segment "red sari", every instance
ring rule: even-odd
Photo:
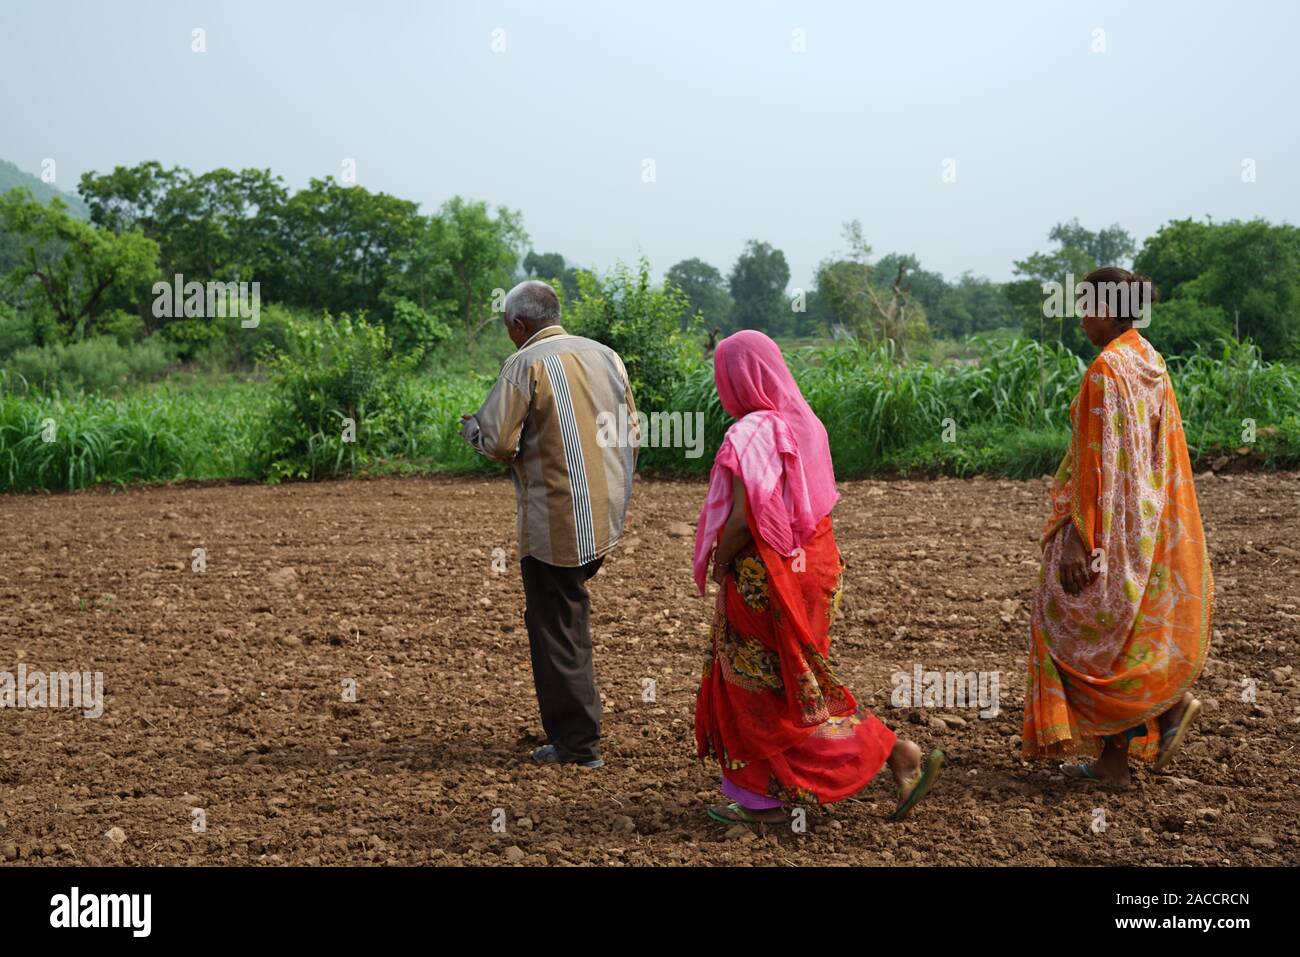
[[[830,803],[855,794],[870,782],[890,755],[897,736],[857,702],[837,677],[830,661],[829,627],[839,607],[843,567],[829,516],[822,519],[812,537],[789,558],[770,548],[754,530],[753,516],[746,510],[753,542],[732,561],[718,597],[712,634],[697,703],[695,731],[699,757],[713,754],[728,781],[749,791],[795,804]]]

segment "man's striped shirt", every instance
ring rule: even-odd
[[[461,435],[481,454],[511,463],[517,498],[518,553],[554,565],[574,568],[608,554],[621,536],[630,494],[638,438],[635,408],[625,369],[619,355],[601,343],[568,334],[559,325],[541,329],[507,360],[497,381],[480,410],[466,421]],[[610,443],[611,428],[600,429],[603,421],[628,423],[627,434]]]

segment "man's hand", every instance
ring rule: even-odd
[[[1062,533],[1063,537],[1061,557],[1059,567],[1059,576],[1062,587],[1068,594],[1076,595],[1096,577],[1089,567],[1088,555],[1073,525],[1067,523]]]

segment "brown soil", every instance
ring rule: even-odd
[[[847,563],[845,614],[832,636],[844,680],[899,733],[949,754],[944,779],[905,824],[885,822],[894,798],[882,777],[857,798],[810,814],[808,831],[755,835],[708,822],[703,810],[719,798],[716,769],[696,761],[690,725],[710,606],[692,595],[689,538],[668,535],[669,524],[694,521],[704,490],[702,483],[638,482],[625,541],[592,584],[598,681],[607,700],[604,770],[535,767],[520,762],[539,738],[513,538],[513,493],[505,480],[399,479],[309,485],[160,488],[0,499],[0,669],[103,671],[107,709],[97,721],[65,710],[0,710],[0,862],[107,864],[745,864],[1284,864],[1300,860],[1295,740],[1300,714],[1300,675],[1290,671],[1300,639],[1300,475],[1207,476],[1199,483],[1220,595],[1210,661],[1196,688],[1208,711],[1168,775],[1139,770],[1128,793],[1065,783],[1053,763],[1022,763],[1019,754],[1028,606],[1046,495],[1039,481],[846,482],[835,525]],[[938,713],[890,707],[891,673],[925,669],[1000,671],[1002,713],[988,721],[966,708],[945,731],[930,722]],[[206,549],[207,571],[191,571],[192,549]],[[342,700],[345,679],[356,680],[356,703]],[[206,813],[206,832],[193,830],[192,808]],[[492,570],[495,548],[506,550],[505,572]],[[1242,701],[1245,678],[1255,681],[1256,702]],[[644,679],[655,680],[655,701],[643,701]],[[1095,808],[1105,812],[1106,830],[1094,832]]]

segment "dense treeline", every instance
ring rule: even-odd
[[[78,191],[90,217],[86,223],[55,199],[43,203],[19,188],[0,195],[0,358],[25,346],[53,346],[106,335],[126,346],[156,333],[182,359],[213,351],[243,363],[253,356],[246,342],[227,344],[230,325],[185,315],[155,315],[153,283],[180,275],[187,281],[258,282],[262,303],[276,303],[312,314],[367,316],[384,325],[399,352],[430,354],[443,343],[471,340],[496,315],[501,291],[528,274],[553,281],[572,305],[583,295],[582,269],[558,254],[532,250],[519,212],[455,197],[427,215],[413,202],[325,177],[293,192],[268,170],[215,170],[200,174],[151,162],[82,176]],[[679,327],[721,333],[753,327],[779,337],[823,338],[847,334],[867,343],[892,341],[902,349],[1005,327],[1087,353],[1075,320],[1045,318],[1043,283],[1081,277],[1100,264],[1130,265],[1153,278],[1162,297],[1148,334],[1163,349],[1175,354],[1221,338],[1252,339],[1268,359],[1300,356],[1300,229],[1263,222],[1172,221],[1139,246],[1118,224],[1093,232],[1075,219],[1050,230],[1049,249],[1015,262],[1015,279],[1005,284],[966,273],[951,280],[924,267],[914,254],[890,253],[876,258],[858,222],[846,223],[841,251],[821,261],[810,289],[793,288],[784,253],[767,241],[748,241],[727,273],[695,257],[670,266],[663,286],[680,293]]]
[[[1171,359],[1198,458],[1239,455],[1266,465],[1300,464],[1300,423],[1295,366],[1280,362],[1300,355],[1300,229],[1263,222],[1172,221],[1140,245],[1118,225],[1094,231],[1071,219],[1049,231],[1050,249],[1020,259],[1008,284],[966,274],[950,280],[904,252],[876,256],[858,222],[845,224],[840,251],[821,261],[810,289],[793,288],[784,252],[767,241],[748,241],[727,273],[698,257],[675,263],[657,283],[645,261],[597,271],[532,248],[519,212],[455,197],[428,214],[407,200],[322,178],[294,192],[267,170],[193,172],[149,162],[80,179],[81,216],[53,195],[43,202],[21,187],[0,194],[0,489],[76,488],[96,482],[244,476],[274,481],[390,469],[473,467],[455,432],[459,413],[475,407],[509,347],[498,320],[504,291],[526,275],[550,280],[564,297],[565,328],[612,345],[624,358],[641,410],[704,414],[709,445],[725,426],[706,359],[709,341],[738,328],[758,328],[782,339],[809,397],[833,435],[833,453],[846,474],[912,470],[1033,475],[1052,468],[1066,438],[1065,411],[1090,349],[1073,318],[1046,316],[1044,283],[1079,279],[1099,263],[1129,265],[1152,277],[1163,297],[1145,333]],[[259,284],[257,324],[228,309],[230,290],[192,300],[176,285]],[[681,449],[649,448],[640,465],[689,472],[709,459],[684,457]],[[961,438],[943,438],[945,421]]]
[[[223,332],[207,318],[154,315],[152,283],[179,275],[187,282],[259,282],[261,302],[277,302],[316,312],[368,314],[384,322],[407,348],[428,347],[448,337],[451,325],[472,329],[490,314],[491,290],[510,284],[527,241],[517,213],[455,198],[431,215],[422,215],[416,203],[323,178],[292,194],[267,170],[218,170],[201,174],[150,162],[82,177],[79,190],[90,211],[90,224],[75,219],[56,201],[46,207],[19,189],[0,197],[5,301],[28,317],[36,345],[104,333],[134,339],[160,330],[186,357]]]
[[[1258,221],[1171,221],[1138,248],[1133,238],[1117,224],[1094,232],[1073,221],[1058,224],[1048,233],[1052,248],[1014,263],[1014,280],[1003,284],[965,273],[953,280],[923,268],[915,255],[890,253],[875,260],[857,221],[845,225],[845,251],[820,263],[813,288],[802,297],[787,295],[789,272],[782,253],[764,243],[750,242],[726,278],[717,268],[696,258],[671,266],[666,277],[686,293],[691,309],[724,333],[740,328],[759,328],[773,335],[823,337],[842,329],[867,342],[890,340],[906,348],[937,338],[954,339],[1007,326],[1039,341],[1060,341],[1082,356],[1090,350],[1075,318],[1048,319],[1044,314],[1044,283],[1078,280],[1100,265],[1123,265],[1150,277],[1161,296],[1145,334],[1168,354],[1187,354],[1221,339],[1251,339],[1268,359],[1300,357],[1300,228]]]

